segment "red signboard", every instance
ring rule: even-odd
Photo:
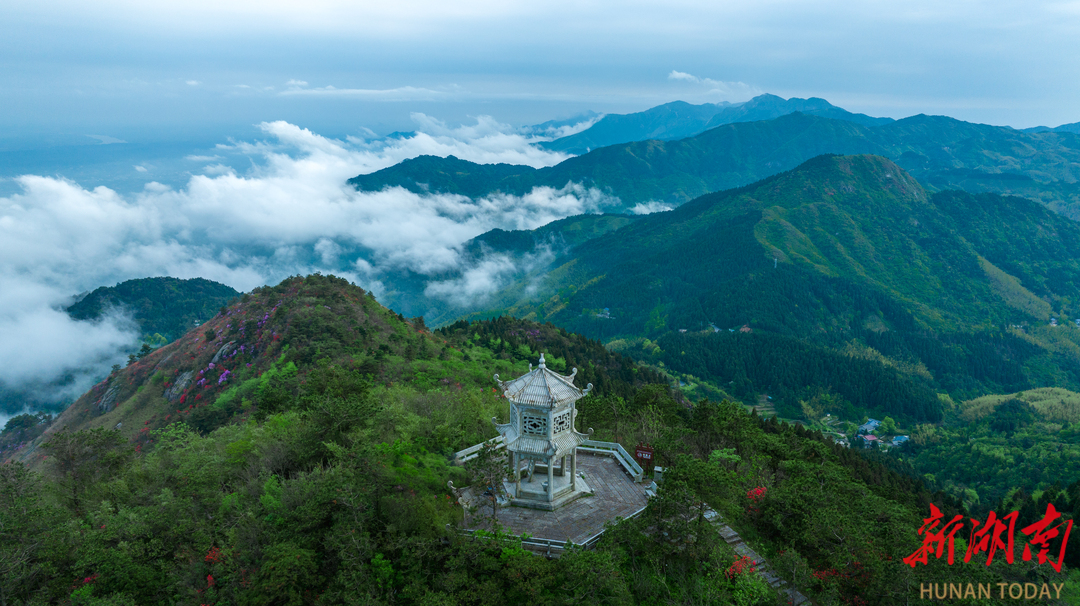
[[[635,457],[642,466],[644,468],[650,468],[653,464],[653,460],[654,450],[651,446],[639,444],[636,448]]]

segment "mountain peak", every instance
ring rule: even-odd
[[[755,97],[744,103],[710,103],[695,105],[682,101],[673,101],[641,112],[623,115],[609,114],[584,131],[543,144],[548,149],[576,154],[581,154],[600,147],[650,139],[673,140],[694,136],[706,130],[725,124],[769,120],[795,112],[803,112],[841,120],[846,120],[868,126],[876,126],[892,122],[887,118],[877,118],[849,112],[833,105],[824,99],[813,97],[806,99],[794,97],[787,99],[767,93]]]

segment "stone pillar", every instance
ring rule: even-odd
[[[570,454],[571,464],[571,485],[572,491],[576,491],[577,463],[576,449]]]
[[[520,464],[521,460],[519,456],[516,452],[512,452],[511,455],[512,465],[514,473],[515,487],[515,492],[514,497],[519,499],[520,491],[520,477],[521,473],[520,468]]]
[[[553,457],[548,457],[548,473],[547,500],[552,503],[554,499],[553,495],[554,493],[554,462]]]

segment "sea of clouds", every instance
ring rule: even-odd
[[[8,395],[5,405],[12,413],[11,393],[22,394],[26,407],[75,398],[137,347],[137,329],[121,309],[97,322],[74,321],[62,310],[75,294],[128,279],[155,276],[204,277],[244,291],[294,275],[319,271],[341,275],[379,295],[387,272],[405,270],[433,277],[426,294],[462,306],[503,286],[518,268],[506,256],[467,257],[460,252],[464,242],[491,229],[532,229],[564,217],[619,207],[617,198],[571,183],[560,189],[540,187],[522,196],[498,194],[476,200],[457,195],[420,195],[396,187],[379,192],[357,192],[345,180],[424,154],[457,157],[475,162],[552,166],[568,156],[544,150],[534,144],[588,127],[592,121],[554,133],[523,132],[483,116],[470,125],[451,127],[425,115],[415,114],[416,132],[403,138],[333,140],[286,122],[261,123],[266,141],[221,143],[215,156],[188,158],[206,164],[180,189],[150,181],[141,192],[125,196],[105,187],[31,174],[16,178],[20,193],[0,198],[0,390]],[[247,155],[250,168],[240,173],[219,159]]]

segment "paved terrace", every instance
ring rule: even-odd
[[[645,484],[635,483],[632,478],[613,457],[587,454],[579,451],[578,471],[583,474],[594,495],[581,498],[552,512],[521,507],[501,507],[498,513],[499,523],[505,532],[516,535],[528,534],[533,537],[565,542],[569,540],[579,545],[602,531],[606,523],[618,517],[626,518],[645,507],[648,497]],[[490,520],[481,509],[466,519],[464,527],[470,530],[490,529]]]
[[[613,457],[589,454],[579,451],[578,467],[593,491],[593,496],[581,498],[552,512],[522,507],[501,507],[498,512],[498,520],[504,531],[514,535],[527,534],[535,538],[547,539],[564,543],[568,540],[580,545],[602,531],[606,523],[618,517],[626,518],[645,507],[649,495],[646,491],[647,483],[637,483]],[[813,602],[777,576],[762,556],[757,553],[715,512],[709,511],[705,516],[717,529],[722,538],[733,547],[736,554],[749,557],[758,563],[756,573],[795,606],[813,606]],[[467,517],[464,526],[468,530],[490,529],[490,522],[482,506],[476,513]],[[533,550],[552,556],[552,550],[540,547]],[[472,494],[466,494],[464,500],[472,500]]]

